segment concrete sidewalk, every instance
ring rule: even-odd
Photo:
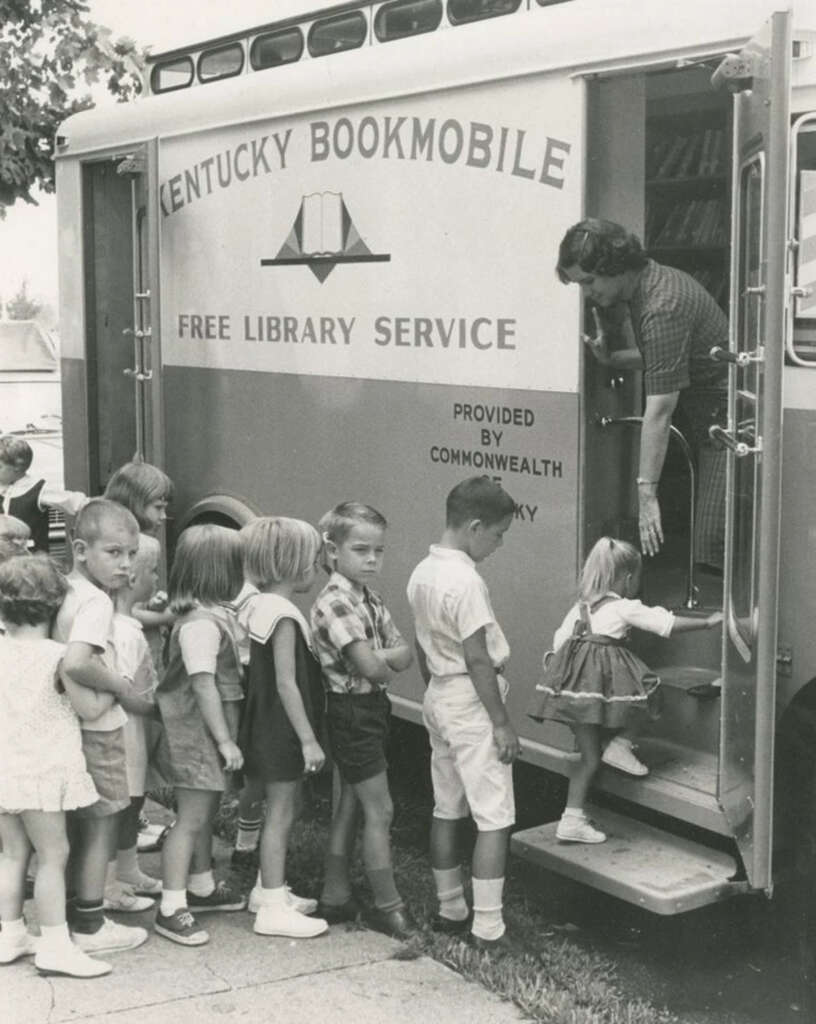
[[[461,1019],[471,1024],[502,1024],[524,1020],[520,1010],[427,957],[411,960],[393,959],[403,946],[386,936],[354,926],[334,925],[327,936],[302,941],[256,936],[252,931],[253,918],[246,912],[201,915],[212,938],[208,945],[187,949],[152,933],[153,910],[142,914],[116,915],[118,921],[146,926],[151,936],[142,948],[108,957],[114,969],[110,975],[93,981],[38,976],[29,957],[0,969],[0,1023],[5,1024],[54,1024],[65,1021],[87,1021],[133,1024],[171,1020],[204,1024],[243,1021],[255,1024],[317,1020],[321,1024],[392,1024],[426,1024],[431,1020]],[[158,853],[141,856],[143,869],[160,876]],[[221,864],[227,852],[223,847],[215,852]]]

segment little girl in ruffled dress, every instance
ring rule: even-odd
[[[678,632],[718,627],[724,618],[719,610],[706,617],[679,616],[661,606],[648,606],[635,598],[640,586],[641,555],[631,543],[603,536],[590,551],[582,571],[577,602],[571,607],[554,636],[553,652],[546,655],[544,669],[529,715],[537,721],[556,720],[571,726],[581,759],[570,776],[566,807],[557,827],[556,836],[561,842],[602,843],[608,837],[585,816],[585,801],[590,784],[601,763],[635,776],[648,775],[648,768],[633,752],[632,738],[647,718],[656,716],[656,697],[660,678],[625,645],[632,627],[667,637]]]
[[[65,646],[48,638],[50,626],[67,590],[66,581],[49,557],[39,554],[14,557],[0,564],[0,613],[6,632],[0,639],[0,832],[2,847],[0,854],[0,965],[34,953],[38,972],[88,978],[110,973],[110,965],[89,956],[72,942],[66,923],[65,871],[68,855],[66,811],[94,804],[99,797],[85,765],[78,716],[94,717],[100,713],[99,701],[111,701],[111,696],[75,686],[67,679],[60,681],[60,664]],[[34,897],[40,935],[37,943],[28,931],[23,915],[26,870],[33,850],[38,855]]]

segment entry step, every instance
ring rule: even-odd
[[[559,842],[555,835],[557,821],[515,833],[511,838],[511,850],[523,859],[661,915],[683,913],[724,899],[743,889],[742,885],[731,881],[737,871],[736,861],[729,855],[608,810],[593,807],[588,809],[589,817],[608,835],[607,842],[593,845]]]
[[[653,668],[653,672],[659,676],[662,686],[671,687],[694,695],[696,691],[703,693],[710,688],[719,692],[721,681],[721,675],[719,671],[708,668],[684,665],[672,665]]]

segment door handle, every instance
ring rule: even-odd
[[[742,458],[762,452],[762,442],[761,438],[757,438],[753,446],[739,440],[734,436],[723,428],[717,425],[709,426],[709,437],[715,442],[727,448],[734,454],[736,458]]]
[[[734,352],[724,349],[719,346],[714,346],[709,351],[709,356],[712,360],[734,364],[742,368],[744,368],[754,363],[759,363],[764,361],[764,347],[761,346],[752,352],[746,351]]]

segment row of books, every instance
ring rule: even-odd
[[[723,198],[685,200],[674,204],[666,217],[666,207],[651,203],[647,213],[646,236],[649,247],[700,246],[725,246],[729,242],[726,204]]]
[[[710,128],[685,135],[663,136],[657,139],[647,152],[646,173],[648,179],[671,179],[691,177],[700,178],[724,174],[727,168],[727,155],[725,128]]]

